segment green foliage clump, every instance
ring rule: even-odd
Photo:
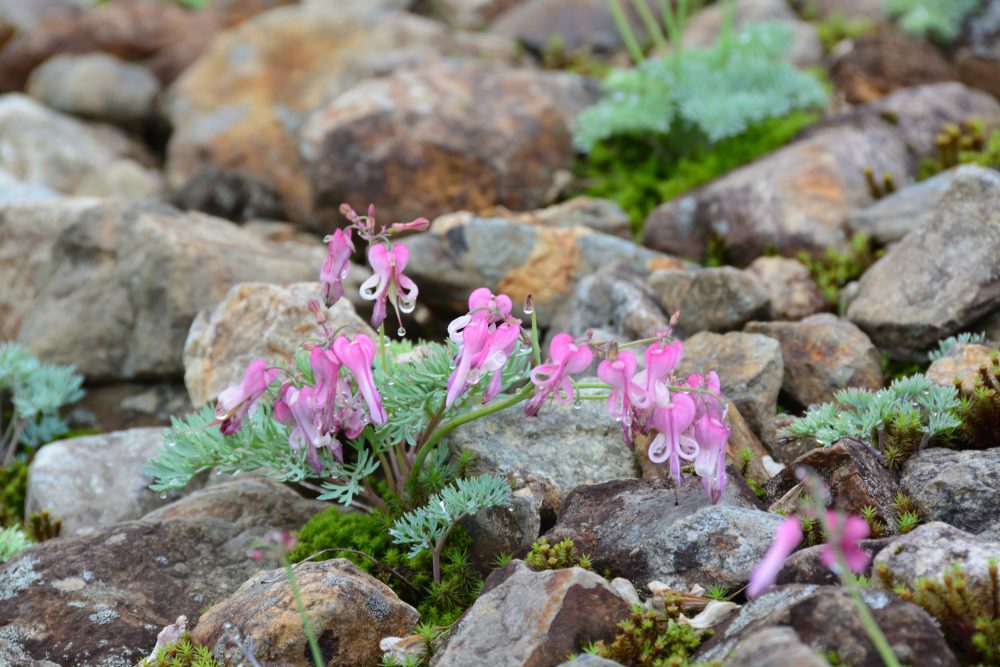
[[[645,136],[675,133],[697,136],[709,144],[739,135],[755,124],[768,119],[782,117],[794,111],[816,108],[826,103],[827,93],[815,78],[794,68],[785,58],[792,38],[791,29],[781,23],[754,24],[737,34],[725,29],[719,40],[711,47],[682,51],[676,50],[670,55],[645,59],[635,69],[615,70],[604,80],[605,98],[578,116],[573,140],[580,151],[590,151],[600,141],[620,135]]]
[[[938,385],[922,374],[894,381],[889,387],[875,392],[858,388],[843,389],[835,394],[835,401],[811,407],[803,416],[781,432],[780,436],[819,446],[827,446],[846,438],[858,440],[879,452],[886,467],[898,467],[910,456],[929,444],[942,445],[949,444],[951,437],[962,424],[961,404],[955,388]]]
[[[139,667],[223,667],[223,663],[216,660],[210,648],[193,644],[188,633],[184,632],[179,640],[166,646],[159,647],[152,659],[146,658],[139,663]]]
[[[4,563],[14,556],[32,545],[30,537],[16,526],[12,526],[0,530],[0,563]]]
[[[937,620],[945,637],[970,664],[989,666],[1000,665],[1000,580],[996,558],[990,560],[987,566],[989,589],[984,595],[972,595],[968,589],[964,569],[959,562],[943,571],[940,577],[921,577],[908,584],[896,582],[884,562],[876,566],[876,572],[886,587],[891,589],[904,600],[917,604]]]
[[[842,250],[827,248],[822,254],[814,255],[803,251],[796,256],[809,270],[810,274],[821,290],[831,306],[837,306],[840,288],[859,278],[875,261],[877,257],[869,236],[863,233],[856,233],[851,237],[849,245]]]
[[[850,18],[839,12],[832,12],[821,21],[815,24],[816,33],[828,54],[840,42],[846,40],[855,40],[875,31],[877,25],[872,21],[864,17]]]
[[[26,458],[14,459],[11,465],[4,467],[0,467],[0,526],[11,527],[20,524],[24,515],[24,507],[27,489],[27,478],[29,462]]]
[[[381,513],[347,513],[333,507],[312,517],[298,533],[298,545],[289,555],[289,561],[299,562],[312,557],[323,559],[339,557],[350,559],[360,568],[392,587],[400,598],[417,608],[423,622],[438,626],[450,625],[473,601],[482,583],[471,570],[467,554],[472,541],[460,527],[452,530],[442,553],[441,582],[434,583],[430,553],[423,551],[412,558],[393,544],[389,534],[393,521],[391,516]]]
[[[19,448],[32,450],[65,434],[69,427],[58,413],[59,408],[82,398],[82,378],[71,365],[44,364],[24,346],[11,342],[2,342],[0,346],[0,465],[6,466],[11,464]]]
[[[918,179],[925,179],[948,169],[965,164],[972,164],[995,169],[1000,168],[1000,130],[993,130],[987,138],[985,134],[985,123],[977,118],[959,124],[947,122],[935,138],[936,156],[922,159],[919,166]]]
[[[542,537],[532,544],[530,551],[524,561],[529,565],[540,570],[562,569],[572,567],[579,567],[590,570],[591,564],[589,556],[579,554],[572,540],[568,538],[555,544],[550,544],[548,537]]]
[[[586,648],[587,652],[616,661],[628,667],[687,667],[692,653],[712,631],[700,632],[689,625],[679,623],[669,614],[646,609],[638,605],[632,608],[630,616],[619,622],[617,635],[611,643],[599,641]]]
[[[766,119],[753,124],[740,134],[710,145],[682,132],[609,137],[596,143],[591,151],[577,160],[575,172],[583,192],[591,196],[615,200],[629,214],[635,233],[640,233],[643,221],[656,206],[774,150],[784,145],[802,130],[818,120],[817,114],[799,110],[779,118]]]
[[[30,538],[36,542],[41,542],[58,537],[61,531],[61,520],[57,518],[52,517],[46,509],[39,512],[35,512],[30,515],[25,529]]]
[[[981,0],[886,0],[885,9],[888,16],[897,19],[900,26],[905,31],[920,37],[928,37],[940,43],[951,43],[958,35],[962,24],[966,17],[981,5]]]
[[[939,341],[936,349],[928,352],[928,359],[931,363],[951,354],[955,347],[973,344],[979,344],[985,342],[986,338],[985,332],[964,332],[953,336],[948,337]]]
[[[962,423],[957,432],[958,437],[971,449],[984,449],[996,446],[1000,439],[1000,353],[994,350],[990,363],[980,366],[971,392],[960,396],[960,411],[962,418]],[[956,390],[963,391],[959,380],[956,384]]]

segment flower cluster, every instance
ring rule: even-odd
[[[449,338],[459,346],[455,359],[455,368],[447,383],[446,407],[450,407],[486,374],[492,374],[491,380],[483,395],[483,403],[487,403],[499,393],[502,385],[502,369],[515,351],[522,334],[521,321],[511,315],[512,301],[506,294],[494,295],[486,286],[473,291],[468,299],[469,313],[453,320],[448,327]]]
[[[343,448],[338,436],[341,431],[349,439],[357,438],[368,423],[383,424],[388,420],[372,373],[375,343],[363,333],[350,338],[340,335],[327,347],[320,345],[309,350],[309,365],[314,379],[311,385],[300,372],[282,381],[274,407],[274,416],[280,422],[295,426],[289,436],[289,445],[296,450],[304,450],[307,460],[317,473],[324,470],[318,452],[327,448],[337,461],[343,463]],[[255,360],[249,366],[241,384],[228,389],[220,394],[215,414],[222,423],[222,432],[228,436],[242,428],[242,419],[254,410],[272,382],[278,378],[283,371],[267,368],[264,360]]]

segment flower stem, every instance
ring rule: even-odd
[[[304,605],[291,564],[288,559],[286,554],[282,552],[282,561],[292,594],[295,600],[298,612],[302,620],[303,625],[303,629],[306,635],[315,667],[325,667],[325,662],[323,658]]]
[[[418,479],[424,461],[428,453],[449,433],[456,428],[464,424],[505,409],[524,401],[532,395],[535,387],[532,383],[528,383],[516,393],[502,400],[492,402],[480,408],[457,416],[441,426],[426,440],[417,453],[410,471],[410,478]]]

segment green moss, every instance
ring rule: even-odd
[[[334,507],[314,516],[299,532],[297,547],[289,555],[291,562],[299,562],[315,555],[314,561],[340,557],[349,559],[361,569],[389,585],[401,599],[417,608],[424,623],[440,626],[449,625],[474,601],[482,582],[471,569],[467,555],[472,540],[457,526],[450,534],[442,556],[442,574],[440,583],[433,582],[430,552],[425,551],[415,558],[410,558],[392,543],[388,531],[393,519],[383,514],[344,513]],[[357,554],[366,553],[370,558]]]
[[[629,617],[618,623],[618,633],[611,643],[600,641],[587,648],[586,651],[618,662],[628,667],[685,667],[689,665],[689,658],[701,643],[704,638],[711,635],[711,630],[701,633],[689,625],[679,623],[669,614],[646,609],[641,606],[634,606]]]
[[[935,137],[936,155],[930,158],[925,158],[920,161],[918,179],[925,179],[933,176],[940,172],[962,164],[974,164],[989,168],[1000,169],[1000,130],[993,130],[987,138],[985,134],[985,125],[982,120],[974,119],[959,124],[951,123],[945,124],[939,134]]]
[[[590,569],[591,565],[589,557],[578,553],[572,539],[567,539],[555,544],[550,544],[548,538],[542,536],[532,546],[524,561],[529,565],[540,570],[559,569],[573,567],[580,567],[584,569]]]
[[[817,121],[816,113],[796,112],[782,118],[768,120],[752,126],[741,135],[720,141],[709,147],[702,142],[691,142],[689,134],[678,132],[647,139],[631,136],[618,137],[598,143],[588,155],[579,159],[575,170],[584,194],[611,199],[619,203],[631,218],[635,235],[641,235],[643,221],[656,206],[784,145],[803,129]]]
[[[139,663],[139,667],[223,667],[223,664],[214,658],[211,649],[203,646],[196,646],[191,642],[189,634],[185,632],[178,641],[158,649],[153,659],[144,659]]]
[[[800,253],[796,256],[807,268],[831,306],[836,306],[838,302],[839,290],[850,282],[857,280],[874,263],[878,256],[873,247],[870,239],[865,233],[856,233],[852,237],[848,246],[843,250],[828,248],[821,254]]]
[[[876,29],[876,24],[869,19],[863,17],[855,18],[850,18],[839,12],[833,12],[823,20],[815,24],[817,35],[828,53],[840,42],[847,39],[854,40],[872,32]]]
[[[11,465],[0,469],[0,526],[9,527],[22,523],[24,514],[24,505],[27,487],[27,481],[28,461],[24,459],[16,459]]]

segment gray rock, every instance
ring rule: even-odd
[[[557,667],[622,667],[621,664],[612,660],[591,654],[584,654],[562,663]]]
[[[502,215],[498,213],[497,217],[507,217],[517,221],[551,227],[586,227],[595,231],[632,240],[632,224],[628,215],[619,204],[611,200],[581,196],[575,197],[563,202],[532,211]],[[476,216],[470,212],[461,212],[452,215],[459,217],[464,222]],[[453,216],[442,216],[448,220],[454,220]]]
[[[881,245],[888,245],[900,240],[909,232],[921,228],[936,218],[935,208],[950,187],[961,168],[954,168],[942,172],[929,179],[909,185],[877,201],[866,209],[850,213],[847,217],[847,223],[853,232],[863,232]]]
[[[703,332],[684,340],[684,355],[676,371],[681,378],[693,373],[706,373],[712,369],[718,373],[723,394],[735,404],[755,434],[767,443],[775,439],[771,422],[776,413],[777,400],[783,381],[783,364],[780,344],[775,340],[764,335],[735,332],[718,334]]]
[[[867,636],[849,591],[840,586],[790,585],[770,589],[744,607],[735,619],[701,646],[693,658],[699,661],[725,660],[725,664],[763,664],[739,662],[736,651],[738,645],[764,629],[786,627],[793,631],[799,641],[821,656],[835,651],[842,664],[872,667],[883,664],[876,649]],[[902,664],[932,665],[942,667],[957,667],[958,663],[931,617],[919,607],[881,591],[862,590],[862,597]]]
[[[137,153],[127,138],[110,127],[96,128],[44,107],[28,97],[16,93],[0,97],[0,168],[25,183],[43,186],[65,194],[85,194],[96,191],[125,198],[136,199],[156,194],[160,187],[158,178],[136,161]],[[127,170],[134,176],[125,188],[119,189],[113,177],[122,170]]]
[[[625,262],[616,262],[578,280],[568,299],[553,317],[549,332],[566,332],[575,337],[585,336],[588,330],[594,331],[594,340],[615,339],[621,341],[636,340],[655,336],[656,332],[665,329],[669,323],[669,315],[663,311],[656,296],[646,281],[649,272]]]
[[[213,647],[218,656],[231,646],[223,627],[229,623],[238,628],[245,641],[252,641],[257,648],[254,656],[265,663],[292,667],[314,667],[307,638],[296,610],[297,597],[301,599],[327,664],[348,665],[373,665],[381,661],[380,640],[388,636],[408,636],[420,618],[417,610],[400,600],[390,588],[345,559],[332,559],[326,561],[301,563],[295,570],[298,592],[294,597],[283,568],[258,573],[244,583],[230,596],[206,612],[192,633],[192,640],[198,644]]]
[[[25,513],[47,510],[54,517],[62,521],[62,536],[69,536],[90,532],[119,522],[138,519],[153,510],[177,499],[178,493],[160,496],[147,488],[154,479],[143,470],[162,445],[162,428],[142,428],[57,441],[39,449],[29,468]],[[198,488],[196,483],[190,490]]]
[[[0,292],[0,339],[15,339],[25,316],[34,307],[38,296],[52,278],[50,256],[57,239],[64,229],[68,227],[86,210],[98,204],[98,200],[76,199],[59,199],[55,200],[10,202],[0,206],[0,284],[6,286]]]
[[[773,22],[785,25],[792,31],[792,40],[788,56],[789,60],[798,67],[807,67],[821,65],[824,55],[823,46],[813,25],[798,18],[784,0],[742,0],[735,4],[735,10],[732,22],[734,28],[740,30],[751,24],[765,22]],[[727,10],[721,5],[711,5],[699,11],[687,20],[681,42],[685,49],[709,46],[718,40]]]
[[[575,567],[567,569],[536,572],[517,569],[506,580],[483,593],[456,625],[443,649],[432,657],[431,667],[461,667],[474,664],[490,665],[494,667],[543,667],[555,664],[587,643],[599,640],[610,641],[615,636],[615,625],[629,613],[628,604],[597,574]]]
[[[450,61],[433,63],[365,81],[315,110],[299,130],[300,152],[312,187],[312,220],[324,226],[342,219],[338,209],[341,202],[381,201],[378,212],[389,220],[409,220],[419,216],[433,218],[457,209],[480,210],[496,205],[515,210],[531,210],[550,202],[559,191],[558,172],[571,169],[574,153],[569,127],[578,113],[597,99],[595,82],[570,72],[548,72],[473,61]]]
[[[756,501],[736,484],[728,485],[718,505],[712,505],[697,479],[691,476],[676,493],[658,480],[619,480],[577,489],[566,498],[557,523],[547,534],[551,542],[572,539],[578,551],[588,555],[596,571],[611,570],[614,575],[627,578],[642,588],[650,581],[659,580],[677,590],[689,590],[692,585],[718,583],[730,588],[737,588],[746,582],[753,568],[767,549],[781,517],[755,509]]]
[[[822,562],[823,553],[827,548],[825,544],[818,544],[814,546],[803,548],[793,553],[785,562],[776,579],[776,584],[800,584],[841,585],[842,581],[835,571]],[[864,539],[857,542],[859,548],[873,560],[876,555],[892,544],[894,537],[883,537],[874,539]],[[867,568],[859,574],[870,578],[872,573],[871,559]]]
[[[926,449],[910,458],[904,466],[900,484],[902,490],[912,497],[918,512],[924,520],[945,522],[960,529],[976,533],[995,519],[1000,498],[1000,446],[991,449],[960,451],[937,448]]]
[[[1000,542],[984,540],[947,524],[936,521],[919,526],[911,532],[895,539],[890,548],[883,549],[876,558],[873,566],[878,575],[873,581],[873,585],[885,589],[898,584],[904,584],[911,588],[919,578],[928,578],[941,583],[945,574],[953,571],[954,566],[960,565],[969,601],[974,608],[991,609],[994,590],[989,573],[990,560],[1000,558]]]
[[[295,530],[324,504],[301,499],[292,491],[273,482],[245,478],[201,490],[138,520],[120,523],[89,535],[48,540],[15,557],[0,569],[0,634],[34,659],[77,665],[84,655],[88,665],[133,665],[148,654],[161,628],[183,613],[195,627],[203,608],[225,598],[254,573],[266,567],[247,557],[249,548],[275,530]]]
[[[828,667],[829,663],[800,641],[798,636],[792,628],[781,626],[774,626],[750,633],[738,642],[724,663],[725,667]]]
[[[430,14],[435,18],[441,20],[454,27],[465,30],[477,30],[482,29],[493,19],[504,11],[518,4],[524,0],[442,0],[433,6]]]
[[[995,96],[1000,95],[1000,33],[1000,5],[994,0],[982,3],[981,10],[972,14],[965,23],[964,35],[959,39],[963,46],[956,54],[956,61],[962,81],[968,85],[985,91]]]
[[[255,359],[289,362],[301,344],[309,338],[322,333],[307,305],[311,299],[322,301],[321,283],[300,283],[284,286],[261,283],[243,283],[233,286],[221,302],[200,312],[191,325],[184,348],[185,381],[193,405],[200,406],[215,399],[221,391],[240,382],[249,363]],[[355,314],[353,306],[343,297],[331,308],[325,310],[329,329],[351,336],[360,332],[375,337],[370,326]]]
[[[187,391],[182,382],[129,382],[88,386],[84,397],[66,410],[66,416],[71,427],[95,429],[102,433],[152,426],[169,426],[172,417],[187,414],[194,409]]]
[[[64,227],[52,250],[48,281],[20,327],[19,339],[47,361],[73,364],[90,380],[179,378],[184,370],[182,353],[187,332],[198,311],[222,299],[234,284],[251,280],[291,283],[314,278],[325,256],[321,246],[310,248],[297,243],[267,243],[228,222],[195,213],[182,213],[165,205],[109,202],[84,211]]]
[[[683,335],[704,331],[723,332],[741,328],[749,320],[763,317],[768,307],[768,296],[753,277],[738,269],[729,266],[717,268],[672,269],[655,271],[649,276],[648,283],[659,299],[662,309],[667,313],[682,312],[677,329]]]
[[[105,52],[75,55],[61,55],[51,58],[32,72],[27,89],[29,95],[44,104],[63,113],[114,123],[125,124],[142,123],[152,115],[156,98],[160,91],[160,83],[145,67],[125,62]]]
[[[431,306],[454,312],[466,312],[469,292],[481,286],[489,287],[494,293],[507,293],[517,305],[530,294],[534,297],[539,325],[547,327],[558,308],[567,302],[578,280],[615,261],[627,262],[639,268],[648,270],[678,266],[680,262],[624,239],[595,232],[583,227],[557,228],[520,223],[504,218],[475,218],[463,224],[433,224],[428,232],[411,237],[407,242],[411,257],[405,272],[421,286],[421,300]]]
[[[299,132],[310,112],[364,80],[446,56],[493,57],[503,62],[513,59],[510,41],[490,35],[453,32],[439,22],[402,11],[388,10],[383,2],[309,2],[265,11],[217,36],[208,50],[171,86],[165,107],[174,130],[168,148],[168,181],[175,191],[200,180],[212,180],[234,191],[237,180],[247,179],[247,189],[261,194],[245,200],[256,207],[263,201],[286,212],[282,218],[305,222],[313,205],[309,178],[299,154]],[[399,177],[409,181],[422,172],[411,165]],[[234,218],[245,219],[250,215],[238,210],[229,211]],[[366,207],[368,202],[351,201],[356,208]],[[381,191],[376,203],[389,203]],[[323,202],[336,208],[342,201]],[[355,149],[363,153],[369,149],[358,144]],[[288,76],[290,66],[296,76]]]
[[[11,204],[20,203],[29,203],[41,200],[50,202],[59,197],[59,193],[44,185],[26,183],[14,177],[5,171],[0,170],[0,207],[5,207]]]
[[[767,335],[780,343],[784,369],[783,390],[802,406],[831,401],[835,393],[843,388],[854,387],[876,390],[882,387],[881,359],[878,351],[864,333],[853,324],[828,313],[808,317],[798,322],[749,322],[745,332]]]
[[[530,488],[522,488],[512,493],[510,507],[498,507],[481,510],[471,517],[462,520],[461,525],[472,540],[469,556],[473,564],[482,572],[487,574],[493,569],[496,558],[501,554],[523,556],[527,554],[540,533],[541,527],[541,500],[535,496]]]
[[[910,234],[894,246],[862,276],[857,296],[847,310],[848,318],[866,331],[876,345],[900,357],[926,348],[936,341],[964,329],[980,317],[1000,307],[1000,265],[995,261],[1000,254],[1000,212],[995,205],[1000,193],[1000,175],[991,170],[968,166],[962,168],[935,211],[935,220]]]
[[[796,259],[773,256],[758,257],[744,271],[755,278],[770,298],[766,320],[796,320],[820,312],[826,308],[827,302],[822,292],[810,274],[808,268]]]
[[[64,13],[72,14],[82,12],[92,8],[92,4],[87,0],[4,0],[0,5],[0,29],[5,27],[14,32],[30,29],[45,17],[54,13]]]
[[[585,400],[577,407],[551,402],[544,405],[536,417],[524,417],[522,405],[518,405],[458,427],[450,436],[450,446],[453,453],[468,451],[474,455],[472,468],[475,473],[495,473],[509,477],[516,489],[526,485],[540,490],[547,510],[557,509],[568,492],[580,485],[638,476],[638,467],[633,454],[624,444],[621,426],[608,417],[603,401]]]

